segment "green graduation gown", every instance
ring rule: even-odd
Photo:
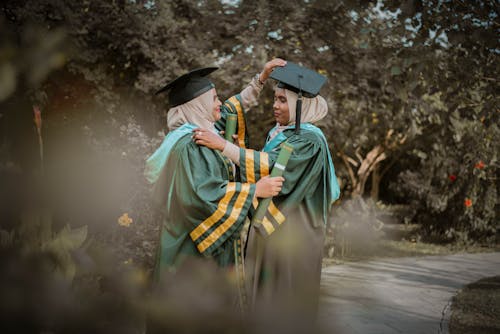
[[[232,165],[220,152],[195,144],[192,138],[192,132],[197,126],[193,124],[185,124],[179,128],[168,133],[161,146],[147,161],[145,174],[149,182],[154,184],[153,198],[162,213],[160,240],[154,272],[155,279],[158,280],[165,269],[173,270],[189,257],[206,257],[211,258],[224,267],[235,263],[241,252],[239,237],[241,229],[248,215],[255,192],[255,184],[247,182],[234,182]],[[228,100],[221,108],[222,118],[217,127],[223,127],[227,113],[243,113],[240,96],[236,95]],[[237,133],[243,144],[246,139],[245,124],[239,121]]]
[[[273,198],[262,224],[251,228],[246,254],[247,276],[249,294],[255,303],[263,302],[267,303],[280,301],[288,307],[297,306],[303,311],[315,311],[318,300],[324,233],[333,202],[338,198],[340,193],[333,164],[325,137],[320,129],[311,124],[306,123],[302,125],[300,134],[295,134],[293,125],[266,143],[262,152],[240,148],[240,168],[242,180],[252,182],[268,174],[278,156],[281,144],[285,141],[293,145],[294,149],[284,173],[285,182],[279,195]]]

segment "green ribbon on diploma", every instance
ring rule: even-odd
[[[232,135],[234,135],[236,131],[237,119],[237,115],[235,114],[227,114],[226,119],[226,124],[224,138],[232,143],[233,141]]]

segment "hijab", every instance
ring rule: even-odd
[[[322,96],[318,95],[313,98],[302,97],[301,119],[301,123],[314,123],[319,121],[325,117],[328,111],[328,106],[326,100]],[[276,87],[275,89],[284,89],[287,100],[289,111],[289,120],[288,124],[284,125],[278,123],[271,134],[269,140],[287,128],[291,125],[295,124],[296,119],[296,103],[298,99],[298,94],[294,92],[287,89],[283,88]]]
[[[169,131],[174,130],[187,123],[191,123],[206,129],[215,130],[214,125],[215,121],[212,111],[213,110],[215,89],[210,89],[210,90],[185,103],[169,109],[167,116],[167,123]]]

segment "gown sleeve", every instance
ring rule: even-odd
[[[237,145],[240,147],[248,147],[248,137],[246,119],[245,115],[249,108],[257,105],[258,99],[263,86],[255,76],[248,85],[238,94],[231,97],[225,101],[221,107],[221,119],[215,123],[215,127],[220,131],[225,129],[226,122],[228,114],[237,114],[237,126],[236,133],[238,136]]]

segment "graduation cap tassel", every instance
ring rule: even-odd
[[[295,133],[298,134],[300,133],[301,117],[302,99],[302,94],[303,93],[299,92],[298,97],[296,104],[296,118]]]
[[[301,118],[302,98],[301,80],[303,77],[302,75],[298,75],[298,83],[299,87],[298,98],[296,104],[296,118],[295,133],[298,134],[300,133]]]

